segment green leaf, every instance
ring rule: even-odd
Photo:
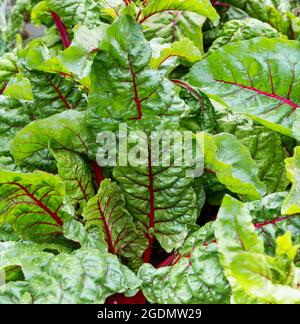
[[[297,81],[299,74],[300,45],[296,41],[262,38],[255,38],[246,41],[229,44],[214,52],[204,60],[196,64],[192,69],[190,79],[192,86],[200,87],[203,92],[236,112],[245,113],[265,126],[283,134],[299,139],[300,135],[299,130],[299,85]]]
[[[262,199],[254,202],[248,203],[246,205],[250,213],[256,228],[257,232],[263,239],[266,253],[270,255],[274,255],[276,247],[276,241],[279,236],[282,235],[288,231],[292,233],[293,242],[296,244],[300,244],[300,219],[299,215],[293,215],[288,217],[282,216],[281,209],[283,202],[287,195],[287,192],[283,192],[281,193],[276,193],[268,195]]]
[[[21,100],[32,100],[34,99],[32,89],[32,87],[29,79],[24,76],[18,73],[15,77],[11,78],[7,85],[3,94],[8,97]]]
[[[151,48],[144,36],[141,26],[135,22],[128,16],[120,16],[107,30],[106,35],[100,45],[100,50],[96,56],[92,67],[91,76],[91,86],[88,99],[89,103],[86,116],[89,133],[90,154],[94,156],[98,147],[96,144],[96,137],[99,132],[106,130],[114,131],[119,128],[119,123],[123,121],[132,123],[147,116],[153,118],[158,116],[173,118],[174,122],[180,118],[188,108],[175,92],[175,87],[170,81],[163,77],[159,71],[150,69],[149,65],[152,53]]]
[[[94,0],[66,0],[62,2],[59,0],[47,0],[42,2],[42,4],[39,3],[33,10],[33,14],[32,16],[33,22],[39,25],[42,23],[48,26],[54,23],[50,18],[51,16],[50,11],[52,11],[59,15],[66,27],[70,28],[77,24],[85,25],[90,28],[94,27],[101,23],[100,20],[100,16],[101,2]]]
[[[86,138],[86,130],[83,118],[84,113],[70,110],[50,117],[49,118],[33,122],[21,130],[16,136],[11,144],[10,151],[14,158],[17,164],[21,164],[25,162],[35,154],[48,148],[51,141],[51,149],[66,149],[80,153],[87,153]]]
[[[286,174],[284,161],[289,155],[285,149],[281,135],[255,122],[250,118],[242,114],[235,114],[227,109],[219,109],[215,103],[216,113],[216,122],[215,131],[218,133],[230,133],[237,137],[238,141],[246,147],[249,151],[253,160],[257,163],[258,169],[258,178],[266,185],[268,194],[278,191],[283,191],[287,188],[289,181]]]
[[[284,0],[229,0],[224,1],[232,5],[245,11],[252,17],[268,23],[279,31],[287,35],[291,36],[291,20],[292,16],[293,16],[291,12],[293,7],[292,4],[296,1]]]
[[[203,50],[202,27],[205,21],[205,17],[199,15],[191,12],[180,12],[182,11],[174,12],[170,11],[167,11],[156,14],[143,23],[144,29],[144,33],[147,40],[156,40],[159,44],[171,43],[179,41],[183,38],[187,38],[193,42],[194,46],[198,48],[202,54]]]
[[[62,227],[65,221],[69,220],[74,211],[65,199],[65,190],[63,182],[56,176],[38,171],[34,173],[30,174],[0,170],[0,194],[1,198],[0,205],[0,222],[12,224],[15,231],[25,239],[37,241],[43,241],[48,240],[54,235],[62,234]]]
[[[98,232],[99,232],[94,229],[87,231],[82,223],[79,221],[72,219],[64,224],[63,229],[64,237],[74,242],[79,243],[81,247],[86,248],[90,248],[97,249],[102,252],[106,253],[107,251],[107,245],[103,238],[101,238]]]
[[[229,303],[230,292],[230,288],[221,268],[217,251],[217,245],[214,243],[207,244],[207,241],[210,224],[209,224],[191,234],[186,240],[182,248],[174,258],[171,266],[163,267],[156,269],[151,264],[144,264],[139,270],[138,274],[142,281],[143,292],[149,302],[161,304],[224,304]]]
[[[290,192],[283,203],[282,208],[282,213],[286,215],[290,215],[299,214],[300,212],[299,196],[300,176],[300,147],[296,147],[294,157],[285,160],[286,164],[287,174],[289,179],[292,183],[292,187]]]
[[[223,25],[222,29],[218,33],[218,37],[214,41],[209,49],[209,53],[213,52],[219,48],[229,43],[250,39],[257,37],[262,36],[269,38],[285,38],[282,34],[268,24],[264,23],[259,20],[251,18],[249,18],[242,20],[230,20]]]
[[[29,111],[24,107],[20,101],[1,96],[0,99],[0,156],[9,156],[9,149],[10,143],[17,132],[32,121],[32,117]]]
[[[218,250],[220,254],[220,260],[226,276],[230,283],[233,292],[232,303],[299,303],[299,290],[295,289],[298,281],[296,272],[290,258],[285,260],[283,254],[291,252],[295,258],[295,249],[291,247],[291,233],[285,235],[277,239],[277,254],[274,258],[265,254],[263,243],[251,221],[250,213],[246,205],[229,196],[225,196],[214,226],[216,238],[218,243]],[[285,253],[281,253],[284,249]]]
[[[2,89],[12,76],[15,76],[18,71],[17,68],[17,57],[15,53],[5,53],[4,55],[0,57],[0,89]]]
[[[248,294],[258,299],[260,303],[269,304],[300,304],[300,290],[285,285],[277,284],[272,281],[271,261],[265,255],[256,254],[238,253],[231,265],[232,274],[236,280],[237,284]]]
[[[235,253],[245,251],[256,253],[263,253],[264,251],[263,241],[258,236],[252,223],[252,219],[246,206],[242,203],[230,196],[226,195],[223,200],[217,219],[214,226],[216,238],[218,243],[218,249],[221,255],[221,262],[224,267],[228,267],[230,264]]]
[[[198,48],[195,47],[192,41],[191,41],[187,38],[183,38],[179,41],[175,42],[171,44],[167,47],[164,47],[161,51],[159,57],[153,57],[150,63],[150,67],[156,69],[162,65],[165,61],[172,57],[178,57],[188,61],[189,62],[194,63],[201,60],[202,56],[202,55]]]
[[[265,194],[265,185],[257,178],[258,169],[256,164],[252,159],[248,150],[233,135],[225,133],[213,136],[206,133],[198,133],[196,137],[204,155],[205,167],[209,172],[215,173],[219,181],[227,187],[231,191],[250,199],[258,199]]]
[[[109,179],[107,179],[101,182],[101,186],[96,196],[90,199],[82,214],[84,219],[86,222],[86,228],[90,228],[96,226],[99,231],[102,238],[106,240],[108,247],[110,253],[122,256],[126,258],[131,258],[133,257],[140,258],[146,249],[147,247],[147,240],[143,233],[137,230],[131,216],[125,207],[125,201],[122,193],[119,187]]]
[[[175,248],[184,240],[188,232],[188,226],[195,224],[197,213],[197,202],[196,195],[192,186],[194,178],[188,176],[188,171],[191,171],[188,166],[177,166],[173,154],[167,163],[162,163],[164,153],[160,140],[158,156],[154,158],[153,154],[157,148],[155,144],[143,146],[141,154],[145,157],[145,164],[140,165],[135,163],[135,161],[128,161],[127,166],[116,166],[113,171],[113,175],[124,193],[127,209],[133,217],[137,224],[138,228],[142,229],[147,236],[150,243],[153,238],[156,238],[160,244],[167,252],[171,252]],[[135,122],[130,131],[147,131],[147,143],[150,143],[150,137],[152,130],[161,139],[165,131],[171,131],[178,128],[178,124],[173,122],[169,123],[165,123],[159,118],[151,118]],[[178,137],[183,135],[179,132]],[[135,139],[141,141],[141,138]],[[176,153],[176,144],[174,150]]]
[[[2,268],[12,265],[20,265],[25,277],[25,282],[16,282],[14,286],[10,283],[6,284],[0,288],[0,302],[7,301],[18,303],[22,301],[27,303],[44,304],[103,304],[107,297],[116,293],[132,292],[138,288],[140,283],[139,279],[125,266],[120,263],[117,257],[107,253],[100,253],[95,249],[82,248],[70,254],[62,253],[56,256],[52,254],[35,250],[26,246],[16,245],[5,251],[1,252],[1,259],[0,264]]]
[[[74,37],[72,41],[71,46],[59,54],[58,57],[60,61],[68,70],[76,75],[81,79],[89,76],[91,68],[92,62],[95,56],[94,51],[99,49],[99,43],[103,38],[106,30],[108,26],[107,24],[103,24],[93,29],[89,29],[85,26],[78,26],[74,28]]]
[[[190,109],[190,111],[187,116],[182,118],[180,124],[183,127],[195,133],[200,131],[213,132],[215,125],[216,118],[214,106],[212,105],[210,101],[205,94],[198,90],[191,87],[186,83],[182,81],[178,80],[173,80],[176,84],[184,87],[180,92],[180,96],[185,102]]]
[[[80,206],[80,211],[86,205],[90,198],[94,197],[93,181],[92,177],[91,170],[87,163],[79,154],[63,149],[57,149],[52,152],[57,163],[58,174],[65,184],[66,192],[69,202],[75,206]]]
[[[156,0],[148,0],[146,6],[142,10],[142,15],[140,21],[142,23],[155,14],[165,11],[175,10],[178,11],[187,11],[195,13],[210,18],[211,22],[217,25],[219,21],[219,16],[214,8],[211,4],[209,0],[173,0],[161,1],[157,2]]]

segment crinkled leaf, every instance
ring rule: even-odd
[[[74,242],[79,243],[81,247],[86,248],[90,248],[97,249],[102,252],[107,252],[107,245],[103,238],[98,234],[100,234],[98,230],[94,228],[88,231],[85,228],[83,224],[79,221],[72,219],[64,224],[63,229],[63,233],[66,238]]]
[[[287,35],[291,35],[291,24],[293,4],[295,4],[295,1],[285,0],[224,0],[228,3],[247,12],[251,17],[256,18],[264,22],[268,23],[279,31]]]
[[[259,20],[251,18],[249,18],[242,20],[231,20],[227,21],[219,32],[217,37],[214,41],[209,49],[209,54],[221,47],[229,43],[250,39],[257,37],[262,36],[270,38],[281,38],[285,37],[275,29],[268,24],[264,23]]]
[[[65,199],[65,190],[63,182],[56,176],[48,174],[43,172],[37,171],[31,174],[1,170],[0,173],[0,193],[1,197],[0,208],[0,219],[1,223],[8,223],[12,224],[15,231],[24,238],[39,241],[48,240],[54,235],[58,235],[62,233],[62,227],[65,221],[69,219],[73,213],[72,209]]]
[[[255,38],[246,41],[229,44],[214,52],[205,59],[194,66],[191,72],[190,81],[193,86],[200,87],[202,91],[230,108],[235,112],[245,113],[264,125],[276,131],[300,139],[299,126],[300,120],[298,107],[300,103],[299,90],[300,85],[298,81],[300,70],[300,46],[298,42],[278,39]]]
[[[4,55],[0,57],[0,87],[1,91],[2,89],[12,76],[15,76],[18,70],[17,69],[17,57],[15,53],[5,53]]]
[[[96,196],[90,199],[82,214],[88,228],[95,226],[99,229],[102,238],[106,240],[108,247],[108,251],[113,254],[123,256],[126,258],[141,257],[147,246],[147,240],[143,233],[137,230],[131,216],[125,207],[125,201],[121,191],[117,184],[110,181],[110,179],[107,179],[101,182],[101,186]]]
[[[88,164],[79,154],[63,149],[58,149],[53,151],[53,154],[57,162],[57,167],[60,178],[64,181],[66,189],[66,194],[71,204],[75,206],[80,206],[80,210],[84,207],[89,200],[94,196],[93,181],[91,171],[91,169]]]
[[[150,303],[167,304],[224,304],[229,302],[230,292],[230,287],[223,273],[219,260],[216,244],[214,243],[207,244],[207,233],[208,225],[197,231],[187,238],[187,242],[183,246],[180,255],[175,258],[173,265],[156,269],[151,264],[144,264],[139,270],[138,274],[142,281],[143,292],[147,299]]]
[[[51,16],[51,11],[56,13],[62,20],[66,27],[70,28],[77,24],[87,25],[85,26],[92,28],[96,26],[100,23],[100,13],[101,5],[99,1],[93,0],[66,0],[62,1],[58,0],[45,0],[47,1],[42,1],[42,5],[38,4],[34,9],[33,22],[39,25],[39,24],[44,23],[48,26],[53,23]]]
[[[15,302],[24,301],[39,304],[77,304],[82,303],[91,304],[104,303],[106,298],[115,293],[119,293],[136,290],[140,283],[137,277],[125,266],[120,263],[116,256],[106,253],[100,253],[95,249],[91,249],[83,248],[70,254],[62,253],[56,256],[51,254],[27,249],[23,247],[17,246],[7,250],[1,253],[1,266],[17,265],[21,266],[25,279],[23,289],[17,291],[12,287],[20,287],[20,283],[15,283],[15,286],[11,286],[11,296]],[[8,292],[5,285],[0,288],[0,301],[7,300]],[[31,297],[30,301],[24,297],[29,295]]]
[[[175,166],[174,157],[170,156],[168,163],[162,163],[164,152],[160,144],[158,157],[151,153],[159,148],[155,145],[150,145],[144,144],[142,154],[146,158],[145,163],[141,166],[133,161],[128,161],[128,166],[118,166],[114,168],[113,174],[125,195],[126,206],[136,222],[138,227],[142,229],[148,237],[154,237],[167,252],[171,252],[186,236],[188,232],[188,225],[195,223],[197,215],[197,207],[196,196],[192,186],[193,178],[188,175],[190,170],[188,166]],[[157,135],[161,138],[165,131],[172,130],[171,126],[177,129],[179,125],[172,122],[166,125],[160,118],[152,118],[148,120],[136,121],[131,130],[143,130],[149,133],[147,138],[150,142],[150,132],[155,130]],[[179,132],[178,136],[182,136]]]
[[[131,17],[127,16],[121,16],[107,29],[107,33],[100,45],[100,49],[93,63],[91,74],[91,87],[89,95],[89,104],[87,112],[87,123],[90,130],[89,135],[90,152],[94,155],[97,148],[96,144],[96,136],[99,131],[108,130],[116,130],[122,120],[133,123],[138,119],[149,116],[162,116],[171,119],[178,120],[188,107],[179,99],[171,82],[162,76],[160,72],[149,68],[152,53],[150,47],[143,34],[141,26],[133,21]]]
[[[259,301],[260,303],[273,304],[300,304],[300,290],[285,285],[274,283],[272,279],[272,273],[270,265],[270,262],[266,256],[258,254],[254,254],[238,253],[231,265],[232,274],[236,280],[237,284],[241,286],[244,291],[251,296],[255,296]],[[247,304],[247,299],[245,301]]]

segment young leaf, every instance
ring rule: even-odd
[[[137,230],[129,213],[125,207],[125,202],[121,191],[119,187],[109,179],[107,179],[101,182],[101,186],[96,196],[90,199],[87,205],[83,211],[83,217],[86,222],[86,228],[88,229],[95,226],[99,229],[101,237],[106,240],[108,246],[108,250],[110,253],[122,256],[126,258],[141,257],[147,247],[147,240],[141,231]]]
[[[258,169],[256,164],[252,159],[249,152],[233,135],[224,133],[213,136],[206,133],[201,133],[196,135],[197,140],[202,150],[205,161],[205,168],[211,172],[215,173],[219,181],[227,187],[231,191],[239,194],[247,198],[254,199],[258,199],[265,194],[265,185],[257,178]]]
[[[214,8],[211,4],[209,0],[168,0],[164,1],[148,0],[146,6],[142,10],[142,15],[140,21],[142,23],[152,16],[156,14],[161,12],[174,10],[177,11],[187,11],[195,13],[210,18],[211,22],[217,25],[219,21],[219,16]]]
[[[73,212],[71,207],[65,200],[65,190],[63,182],[56,176],[37,171],[35,173],[29,174],[0,170],[0,194],[1,198],[0,205],[0,222],[12,224],[15,231],[25,239],[40,241],[48,240],[54,235],[62,234],[62,225],[72,216]]]
[[[187,38],[183,38],[179,41],[177,41],[171,44],[167,47],[163,46],[165,47],[161,50],[159,57],[154,57],[152,58],[150,63],[150,67],[156,69],[162,65],[165,61],[172,57],[178,57],[186,60],[189,62],[194,63],[201,60],[202,56],[202,55],[198,48],[195,47],[192,41],[191,41]]]
[[[233,43],[225,46],[209,55],[206,59],[196,64],[192,69],[190,76],[190,81],[193,86],[200,87],[203,92],[236,112],[245,113],[265,126],[283,134],[300,139],[299,125],[300,121],[299,112],[300,103],[298,78],[300,71],[300,46],[298,42],[278,39],[256,38],[246,41]]]

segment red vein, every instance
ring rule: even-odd
[[[276,94],[266,92],[250,86],[241,85],[241,84],[234,82],[222,80],[214,80],[217,82],[233,85],[241,88],[256,92],[256,93],[261,95],[279,100],[288,105],[292,107],[293,111],[294,110],[299,108],[299,105],[298,105],[287,98],[285,98]]]
[[[112,242],[111,231],[106,221],[106,219],[101,207],[99,199],[98,199],[97,203],[99,212],[100,212],[102,221],[103,221],[107,237],[107,241],[110,253],[114,254],[114,247]]]
[[[58,95],[59,97],[64,103],[68,110],[72,109],[72,108],[67,101],[66,97],[61,93],[59,89],[52,81],[48,79],[48,80],[55,91]]]
[[[64,48],[68,48],[71,44],[70,40],[69,40],[66,28],[64,24],[58,14],[52,11],[50,11],[52,17],[55,24],[57,28],[64,46]]]
[[[274,225],[278,223],[279,222],[284,221],[291,217],[291,216],[287,217],[281,217],[268,221],[262,222],[264,223],[259,223],[255,224],[255,228],[258,229],[263,228],[263,227],[271,224]]]
[[[148,148],[148,170],[149,190],[150,197],[149,204],[150,202],[149,221],[149,226],[148,231],[150,228],[154,228],[155,222],[155,199],[154,195],[153,178],[153,174],[151,156],[151,149],[149,145]],[[145,238],[147,238],[149,243],[147,248],[144,254],[144,261],[145,263],[149,263],[151,258],[152,249],[154,240],[152,236],[147,233]]]
[[[141,102],[139,98],[138,90],[137,88],[136,75],[134,71],[133,66],[129,57],[128,55],[128,59],[130,72],[132,76],[134,91],[135,96],[135,100],[138,112],[138,116],[137,119],[140,120],[142,119],[142,115]]]
[[[41,200],[36,198],[33,194],[29,192],[27,188],[17,183],[13,183],[7,183],[10,184],[17,186],[26,193],[26,195],[36,203],[36,205],[42,209],[51,216],[52,219],[56,221],[59,226],[63,226],[64,223],[63,222],[59,216],[58,218],[58,215],[50,210],[47,206],[45,206]]]

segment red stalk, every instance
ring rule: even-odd
[[[1,90],[0,88],[0,96],[3,95],[4,92],[7,86],[7,82],[2,88]]]
[[[64,48],[68,48],[71,44],[71,43],[68,37],[67,30],[63,22],[59,16],[58,15],[58,14],[52,11],[50,11],[52,17],[55,24],[57,28],[64,46]]]
[[[146,304],[146,300],[141,290],[135,296],[131,297],[126,297],[122,294],[116,294],[107,298],[105,303],[108,304]]]
[[[92,164],[92,168],[94,173],[96,177],[97,183],[99,186],[99,188],[101,183],[104,179],[103,173],[101,168],[98,164],[97,161],[93,161]]]

